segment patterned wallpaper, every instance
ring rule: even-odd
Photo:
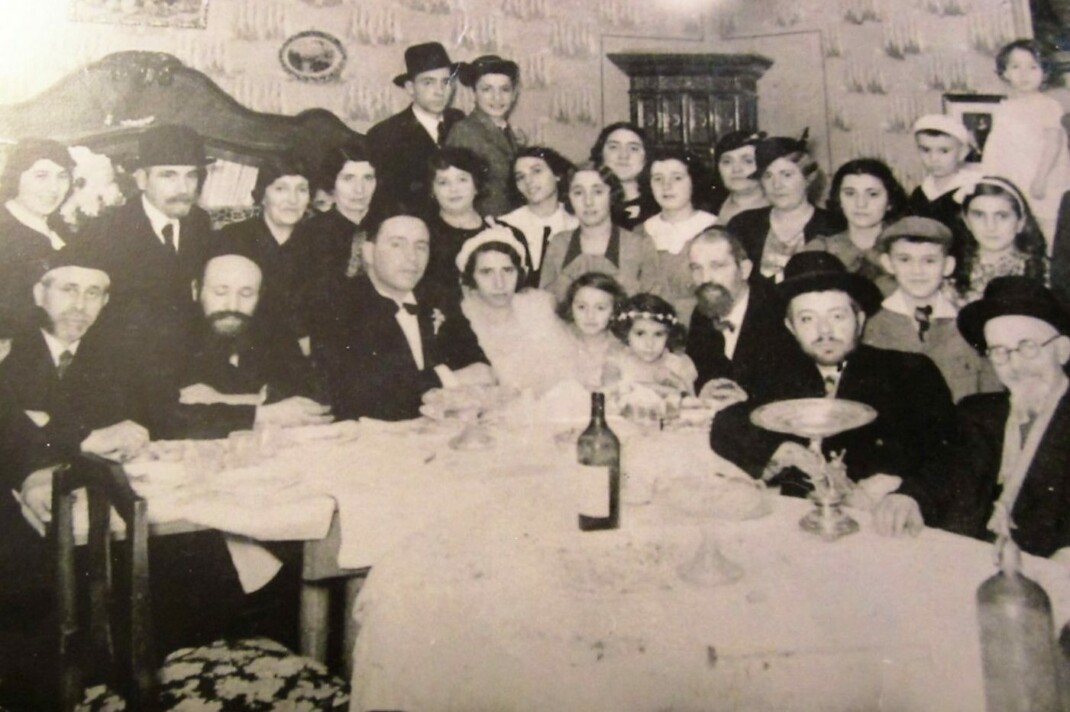
[[[403,69],[402,52],[407,44],[435,39],[443,42],[456,60],[493,52],[514,59],[521,65],[523,92],[513,120],[532,140],[557,146],[573,159],[583,157],[602,123],[628,117],[627,78],[603,56],[620,51],[696,52],[756,52],[776,62],[759,84],[760,124],[770,132],[794,134],[808,125],[818,154],[828,168],[860,154],[884,156],[910,184],[920,176],[908,128],[918,114],[940,110],[944,91],[999,92],[1001,87],[992,70],[992,52],[1003,42],[1028,30],[1026,0],[553,0],[209,0],[206,29],[179,29],[69,21],[70,0],[34,0],[15,11],[3,9],[0,26],[0,104],[28,99],[80,65],[117,50],[140,49],[169,52],[209,75],[240,102],[257,110],[289,114],[313,107],[327,107],[359,131],[406,106],[408,97],[389,80]],[[348,58],[339,80],[331,83],[304,83],[286,73],[277,57],[284,40],[305,30],[320,30],[340,39]],[[461,88],[454,103],[465,111],[471,107],[471,93]],[[78,0],[105,4],[114,0]]]

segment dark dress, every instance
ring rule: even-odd
[[[460,273],[455,263],[456,258],[465,242],[490,226],[486,221],[477,228],[460,228],[447,224],[439,214],[435,214],[427,219],[427,223],[430,235],[430,254],[427,268],[416,291],[421,302],[425,302],[430,306],[444,311],[455,309],[461,299],[460,280]]]
[[[362,239],[361,226],[367,219],[360,224],[353,223],[335,207],[328,211],[312,217],[298,224],[287,243],[288,249],[283,252],[285,267],[293,285],[290,323],[298,337],[308,336],[317,313],[329,308],[328,297],[338,282],[345,279],[353,253],[359,254],[358,244]]]
[[[726,226],[728,231],[740,240],[754,266],[751,280],[766,279],[759,270],[765,245],[771,226],[770,218],[772,206],[742,212],[733,217]],[[808,242],[819,236],[833,235],[847,229],[843,219],[819,207],[815,207],[813,215],[803,229],[804,242]]]
[[[0,310],[28,325],[32,324],[36,313],[32,295],[32,288],[39,276],[41,262],[53,253],[52,244],[48,237],[27,226],[15,218],[5,205],[0,204]],[[70,233],[57,224],[59,220],[50,220],[49,224],[63,240],[69,244],[71,237]]]
[[[661,211],[660,207],[652,197],[643,192],[636,198],[622,202],[618,209],[614,210],[612,219],[613,223],[629,231],[633,231],[641,224]]]
[[[218,238],[221,247],[229,248],[254,257],[260,266],[263,274],[260,298],[257,309],[258,315],[269,315],[274,320],[281,320],[296,333],[300,323],[295,293],[295,284],[292,272],[295,260],[293,236],[298,233],[296,225],[290,239],[281,244],[275,238],[262,215],[225,226],[220,232]]]

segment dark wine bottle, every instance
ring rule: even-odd
[[[579,437],[577,443],[577,460],[581,466],[579,476],[591,479],[595,483],[594,492],[605,491],[605,504],[595,502],[595,511],[579,512],[579,526],[581,530],[588,531],[612,529],[618,528],[620,523],[620,466],[621,458],[620,441],[606,423],[604,394],[596,391],[592,395],[591,422]]]
[[[1056,712],[1062,709],[1059,697],[1056,645],[1051,605],[1048,595],[1040,585],[1020,573],[1020,552],[1012,539],[1001,539],[999,546],[999,572],[982,583],[977,591],[978,614],[987,709],[993,712]]]

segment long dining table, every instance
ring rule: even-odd
[[[647,495],[624,505],[620,529],[600,532],[579,531],[566,475],[551,473],[516,485],[493,503],[457,511],[412,536],[379,560],[363,586],[355,611],[360,630],[354,653],[352,712],[383,710],[531,712],[550,709],[617,712],[667,710],[954,712],[985,709],[976,597],[977,586],[996,571],[992,545],[928,528],[915,537],[889,538],[875,533],[868,512],[848,511],[861,525],[859,532],[831,542],[802,530],[798,522],[814,506],[809,501],[773,495],[761,507],[745,513],[722,506],[733,495],[709,465],[686,466],[669,455]],[[1070,576],[1061,564],[1027,555],[1023,571],[1043,585],[1052,600],[1056,630],[1070,617]]]

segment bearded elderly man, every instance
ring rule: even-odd
[[[295,336],[282,322],[258,311],[261,296],[262,270],[253,257],[221,245],[218,252],[208,260],[192,289],[196,310],[187,348],[177,366],[178,405],[171,413],[167,436],[173,438],[218,438],[236,430],[248,430],[258,423],[286,427],[330,423],[329,408],[315,401],[317,391],[309,362],[301,353]]]
[[[954,411],[949,389],[936,366],[926,356],[869,347],[859,341],[867,317],[880,309],[881,293],[867,278],[849,273],[838,259],[824,252],[799,253],[786,264],[784,281],[777,287],[787,306],[785,323],[808,358],[797,367],[771,370],[761,376],[771,383],[762,397],[731,406],[717,415],[711,429],[711,446],[754,476],[781,485],[785,494],[806,494],[811,488],[807,478],[821,476],[822,458],[807,448],[802,439],[765,430],[752,423],[749,416],[759,406],[772,401],[820,397],[858,401],[875,409],[878,415],[870,424],[823,439],[824,455],[843,451],[847,477],[859,484],[853,489],[851,504],[872,508],[876,530],[883,534],[917,533],[925,522],[936,519],[938,500],[924,475],[923,462],[942,456],[951,433]]]
[[[1025,277],[1005,277],[991,280],[982,299],[964,307],[957,320],[964,338],[987,357],[1007,392],[971,395],[960,402],[956,414],[957,432],[947,464],[939,474],[948,485],[944,493],[947,509],[943,526],[952,531],[988,540],[1012,527],[1012,535],[1023,551],[1070,563],[1070,481],[1065,474],[1070,460],[1070,401],[1065,367],[1070,357],[1070,318],[1049,290]]]

